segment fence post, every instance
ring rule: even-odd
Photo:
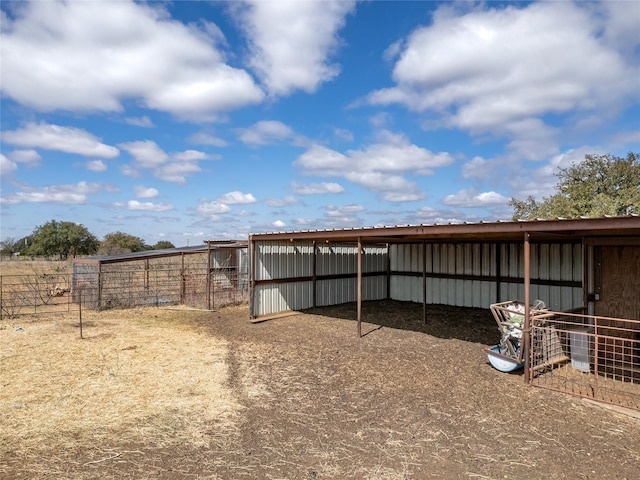
[[[182,252],[181,255],[181,267],[180,276],[181,280],[180,289],[180,303],[185,305],[186,284],[185,272],[184,267],[184,252]]]
[[[97,310],[99,311],[101,310],[102,296],[102,265],[100,262],[98,265],[98,282],[97,303]]]
[[[79,320],[80,334],[80,338],[83,339],[83,334],[82,315],[82,292],[80,289],[79,294]]]
[[[207,309],[211,311],[211,284],[212,286],[211,277],[211,245],[209,241],[207,243],[208,247],[207,252],[207,276],[206,280],[207,284]]]
[[[594,377],[593,395],[596,400],[598,393],[598,366],[599,360],[598,356],[599,346],[598,321],[598,317],[594,316],[594,368]]]

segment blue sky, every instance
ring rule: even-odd
[[[20,238],[51,219],[81,223],[99,238],[118,230],[141,237],[150,245],[165,239],[177,245],[198,244],[207,239],[245,238],[256,232],[510,219],[509,198],[543,197],[553,192],[557,169],[582,160],[587,153],[625,155],[640,148],[640,2],[480,2],[282,1],[216,2],[43,1],[1,3],[0,239]]]

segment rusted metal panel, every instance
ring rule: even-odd
[[[535,311],[533,316],[530,348],[532,363],[528,378],[532,385],[584,397],[633,409],[640,411],[640,320],[589,315],[579,312]]]

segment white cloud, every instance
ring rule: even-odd
[[[157,167],[167,161],[169,157],[153,140],[146,140],[144,141],[137,141],[122,143],[117,146],[126,151],[134,157],[137,166],[141,168],[152,168]]]
[[[605,22],[605,26],[604,37],[608,43],[613,48],[619,49],[623,54],[633,57],[635,49],[640,45],[640,17],[637,2],[629,1],[610,1],[599,3],[596,8],[601,9]]]
[[[442,214],[437,210],[430,207],[420,207],[416,213],[416,217],[421,223],[426,221],[433,222]]]
[[[490,162],[482,157],[477,156],[464,164],[461,171],[463,179],[470,179],[485,180],[492,177],[495,174],[494,169],[489,168]]]
[[[437,168],[451,164],[455,160],[447,152],[435,154],[428,150],[411,144],[405,136],[384,131],[379,134],[379,142],[371,145],[362,150],[349,150],[344,154],[315,144],[293,163],[303,168],[305,174],[309,175],[342,177],[379,194],[385,199],[392,202],[412,201],[424,198],[424,194],[415,183],[404,178],[402,174],[429,175]]]
[[[12,145],[58,151],[92,157],[107,158],[113,158],[119,156],[119,150],[115,147],[104,144],[98,138],[86,131],[75,127],[65,127],[42,122],[38,123],[28,123],[21,129],[10,131],[3,131],[1,135],[2,141]],[[3,64],[3,72],[9,69]]]
[[[160,203],[156,204],[151,202],[141,202],[134,200],[129,200],[127,203],[127,209],[134,211],[148,211],[161,212],[173,210],[174,206],[170,204]]]
[[[89,196],[102,192],[113,192],[118,191],[117,187],[110,184],[88,183],[90,182],[81,181],[74,185],[56,185],[38,188],[29,187],[25,187],[25,191],[15,193],[2,198],[0,202],[8,204],[33,203],[81,204],[87,203]]]
[[[163,180],[175,183],[182,184],[186,184],[186,176],[200,172],[202,170],[196,162],[190,161],[185,161],[172,162],[161,166],[154,170],[154,175]]]
[[[464,189],[453,195],[447,195],[443,201],[443,204],[451,206],[468,207],[482,207],[500,205],[504,205],[508,202],[507,198],[493,191],[488,192],[478,193],[472,189]]]
[[[528,138],[529,131],[509,131],[509,125],[550,114],[555,115],[576,112],[599,112],[604,115],[623,106],[637,94],[638,63],[630,59],[625,59],[612,43],[598,35],[612,23],[624,24],[624,39],[635,35],[635,44],[639,43],[640,15],[629,15],[635,6],[631,2],[625,7],[627,18],[623,21],[625,13],[608,19],[593,15],[588,4],[581,5],[570,2],[540,2],[515,6],[488,8],[481,7],[460,13],[446,4],[437,11],[430,26],[417,28],[408,38],[392,73],[397,86],[372,92],[367,99],[372,103],[382,105],[400,103],[413,110],[435,112],[443,117],[442,123],[476,133],[489,132],[514,138]],[[561,119],[570,124],[576,117]],[[625,2],[603,2],[620,4]]]
[[[283,228],[287,226],[287,224],[281,220],[277,220],[273,222],[272,223],[271,225],[276,228]]]
[[[207,202],[200,205],[197,208],[198,213],[206,215],[210,215],[219,214],[230,213],[231,209],[228,205],[215,201]]]
[[[352,132],[348,130],[344,129],[337,128],[334,130],[334,134],[339,140],[350,142],[354,140],[354,137]]]
[[[217,198],[216,201],[221,203],[228,204],[251,204],[257,202],[256,198],[250,193],[243,193],[239,191],[233,191],[222,195]]]
[[[140,185],[134,187],[134,192],[137,198],[154,198],[158,196],[159,195],[159,191],[157,189],[149,187],[150,188]]]
[[[102,172],[107,170],[107,165],[101,160],[90,160],[85,163],[85,166],[88,170],[96,172]]]
[[[334,217],[361,212],[365,210],[364,206],[360,205],[354,204],[353,205],[337,206],[330,205],[326,207],[326,211],[325,213],[327,216]]]
[[[248,128],[238,130],[239,138],[243,143],[256,146],[259,145],[266,145],[278,143],[290,139],[294,140],[298,137],[291,128],[283,123],[278,121],[261,121]]]
[[[147,128],[151,128],[155,126],[152,121],[147,115],[139,117],[126,117],[125,122],[130,125],[142,127]]]
[[[223,147],[227,145],[226,141],[220,138],[210,134],[201,132],[189,136],[188,140],[190,143],[198,145],[208,145],[220,147]]]
[[[382,128],[383,127],[390,122],[390,117],[388,113],[386,112],[379,112],[369,118],[369,123],[373,126],[378,128]]]
[[[141,177],[140,176],[140,172],[138,169],[131,165],[121,165],[120,168],[121,174],[135,178]]]
[[[10,160],[4,155],[0,153],[0,175],[4,176],[5,175],[9,175],[17,170],[17,163]]]
[[[186,150],[181,152],[177,152],[172,155],[173,158],[180,161],[194,161],[210,159],[211,157],[210,155],[200,151],[194,150]]]
[[[65,110],[78,111],[123,111],[122,100],[137,99],[145,107],[170,112],[179,117],[193,120],[212,119],[221,112],[261,102],[264,94],[247,72],[227,65],[217,46],[223,40],[219,28],[207,21],[186,25],[172,19],[161,4],[137,3],[130,1],[108,2],[74,2],[48,1],[27,3],[12,12],[12,18],[5,18],[0,49],[3,62],[2,93],[15,101],[41,111]]]
[[[279,208],[297,203],[299,201],[293,196],[288,195],[280,198],[268,198],[264,200],[265,204],[270,207],[275,208]]]
[[[293,183],[291,187],[295,194],[305,195],[326,194],[338,194],[344,192],[344,188],[337,183],[322,182],[320,183],[307,184]]]
[[[328,57],[337,48],[339,41],[337,32],[345,23],[345,16],[354,9],[355,1],[289,1],[267,2],[258,0],[249,2],[246,8],[237,8],[240,23],[249,38],[250,57],[249,62],[271,95],[285,95],[299,89],[310,93],[316,91],[320,84],[331,80],[339,74],[339,67],[328,63]]]
[[[153,141],[149,140],[137,141],[119,144],[120,148],[128,152],[134,157],[134,161],[133,165],[121,167],[122,173],[133,177],[138,177],[140,168],[152,169],[154,176],[163,180],[180,184],[185,184],[188,176],[202,171],[201,167],[197,163],[201,160],[211,159],[217,157],[195,150],[188,150],[174,153],[169,155]]]
[[[582,163],[586,154],[604,154],[608,152],[599,147],[582,146],[546,158],[546,162],[524,163],[516,161],[512,156],[508,155],[487,159],[476,157],[465,164],[462,169],[462,178],[475,180],[476,182],[487,183],[501,190],[507,190],[512,192],[511,196],[523,199],[530,195],[536,198],[541,198],[555,193],[555,186],[558,182],[557,174],[561,168],[566,168],[572,164]]]
[[[532,171],[524,173],[520,176],[513,179],[512,183],[514,190],[518,193],[517,197],[532,195],[535,197],[546,196],[554,193],[554,188],[559,180],[557,176],[560,169],[569,167],[573,164],[579,164],[584,161],[585,155],[590,154],[598,155],[608,153],[598,147],[583,146],[578,148],[568,150],[551,158],[545,165]],[[521,183],[521,188],[518,190],[516,182]]]
[[[26,164],[28,166],[34,166],[40,163],[41,159],[42,159],[40,155],[37,151],[32,149],[26,150],[16,150],[12,151],[7,154],[10,159],[18,163]]]
[[[366,210],[364,206],[355,204],[350,205],[340,206],[328,205],[325,210],[325,215],[328,219],[326,223],[328,227],[352,226],[362,224],[361,220],[357,214]]]
[[[619,132],[612,137],[611,141],[616,145],[621,145],[623,146],[627,144],[635,144],[640,145],[640,130],[631,131]]]

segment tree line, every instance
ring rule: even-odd
[[[509,204],[513,209],[512,220],[521,220],[640,215],[640,153],[629,152],[626,157],[617,157],[610,154],[602,155],[587,154],[583,161],[560,169],[557,175],[559,179],[553,195],[537,200],[531,196],[524,200],[511,198]],[[101,242],[82,225],[70,222],[52,220],[34,229],[33,234],[20,240],[8,239],[0,242],[1,253],[18,253],[30,256],[59,256],[62,260],[70,256],[100,254],[107,255],[157,249],[175,248],[171,242],[161,241],[150,247],[140,238],[120,231],[107,234]]]
[[[7,254],[18,254],[26,256],[56,256],[63,260],[71,256],[100,254],[106,255],[164,249],[176,247],[169,241],[160,241],[153,245],[148,245],[139,237],[118,231],[105,235],[102,242],[84,226],[73,222],[52,220],[42,225],[36,227],[31,235],[18,240],[11,238],[6,239],[0,242],[0,253]]]
[[[640,215],[640,153],[629,152],[626,157],[617,157],[610,154],[602,155],[587,154],[582,162],[572,164],[565,168],[561,168],[556,175],[560,180],[555,187],[555,193],[538,201],[530,196],[525,200],[511,198],[510,205],[513,209],[513,220],[523,220],[615,216]]]

